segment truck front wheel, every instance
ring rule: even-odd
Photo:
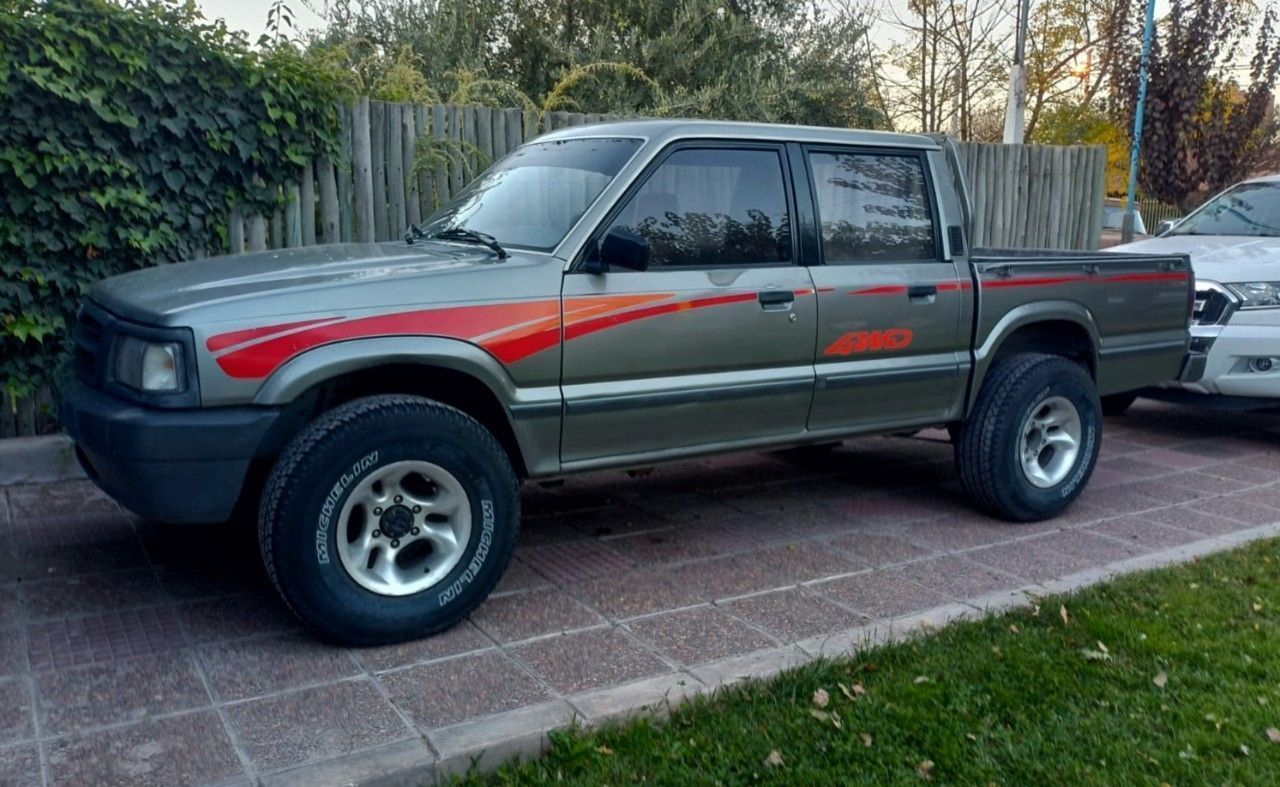
[[[968,420],[962,426],[955,447],[956,461],[965,490],[984,509],[995,516],[1014,521],[1032,521],[1050,518],[1067,508],[1079,495],[1092,472],[1098,457],[1102,424],[1101,407],[1092,380],[1082,366],[1063,357],[1043,354],[1019,354],[1001,361],[988,373]]]
[[[505,451],[489,431],[461,411],[417,396],[387,395],[357,399],[323,414],[296,436],[279,458],[267,482],[259,512],[259,540],[267,570],[289,607],[313,630],[328,639],[352,645],[386,644],[424,636],[454,625],[480,604],[498,582],[514,549],[519,519],[517,480]]]

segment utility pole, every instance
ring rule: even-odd
[[[1150,58],[1154,26],[1155,0],[1148,0],[1144,28],[1137,103],[1135,113],[1128,182],[1126,208],[1123,217],[1121,239],[1122,243],[1131,242],[1134,234],[1136,193],[1143,128],[1149,76]]]
[[[1009,89],[1006,110],[1003,139],[1004,144],[1021,144],[1024,140],[1024,124],[1026,105],[1026,91],[1027,87],[1025,57],[1029,22],[1030,0],[1020,0],[1014,59],[1011,69]]]

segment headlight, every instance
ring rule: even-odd
[[[158,343],[123,335],[116,346],[115,377],[118,382],[136,390],[148,392],[175,392],[181,389],[182,374],[180,367],[182,355],[181,344],[165,342]]]
[[[1250,282],[1252,283],[1229,284],[1225,286],[1241,300],[1240,309],[1280,307],[1280,282]]]

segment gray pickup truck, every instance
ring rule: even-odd
[[[222,521],[241,506],[257,512],[262,554],[276,586],[298,616],[324,637],[351,643],[393,642],[440,631],[465,617],[494,587],[510,559],[520,523],[519,484],[606,468],[632,468],[719,452],[827,445],[847,437],[946,425],[953,435],[959,475],[978,507],[1015,522],[1052,517],[1076,499],[1096,463],[1102,428],[1099,398],[1177,378],[1188,361],[1188,319],[1195,291],[1186,256],[969,250],[967,191],[947,141],[913,135],[734,123],[642,121],[559,130],[526,144],[491,167],[452,204],[396,243],[304,248],[168,265],[104,280],[92,290],[78,319],[62,414],[86,470],[102,488],[141,516],[168,522]]]

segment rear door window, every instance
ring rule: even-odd
[[[915,153],[843,152],[811,151],[809,155],[821,230],[824,261],[828,263],[903,261],[932,261],[938,259],[937,233],[922,157]]]

